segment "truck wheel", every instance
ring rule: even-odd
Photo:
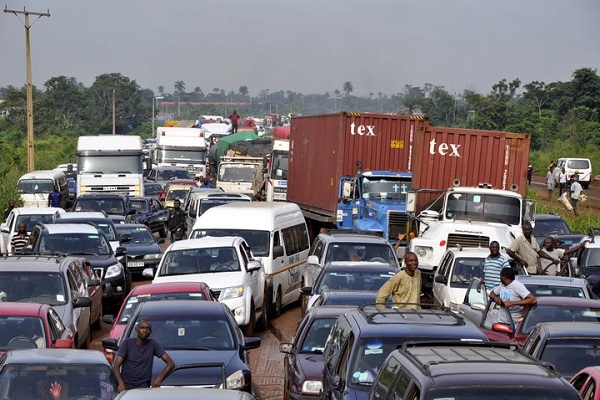
[[[163,227],[159,232],[159,236],[162,238],[166,238],[168,235],[168,229],[166,224],[165,223]]]

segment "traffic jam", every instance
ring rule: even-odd
[[[350,112],[295,116],[277,121],[248,117],[202,116],[191,126],[157,127],[151,138],[128,135],[80,136],[77,147],[77,162],[25,174],[18,181],[19,200],[10,202],[0,226],[0,398],[5,399],[356,399],[600,399],[600,269],[600,248],[593,229],[587,234],[574,233],[559,215],[536,213],[535,203],[525,197],[531,135],[527,134],[431,126],[426,117]]]

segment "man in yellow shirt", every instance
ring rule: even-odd
[[[415,309],[420,308],[421,280],[421,274],[418,269],[418,258],[416,254],[412,252],[407,252],[404,259],[405,268],[400,272],[391,277],[379,290],[376,298],[376,302],[379,308],[383,308],[384,304],[391,294],[394,307],[401,308]]]

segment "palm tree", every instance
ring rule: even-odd
[[[159,85],[158,87],[158,91],[161,96],[164,96],[164,87],[163,85]]]
[[[181,95],[185,89],[185,84],[184,82],[180,80],[181,81],[176,81],[174,86],[179,95],[178,98],[178,118],[180,118],[180,105]]]
[[[247,87],[248,86],[240,86],[238,93],[242,96],[242,100],[243,99],[248,95],[249,91]]]
[[[343,90],[347,97],[352,91],[353,93],[353,86],[351,81],[345,81],[343,85]]]

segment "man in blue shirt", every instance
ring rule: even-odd
[[[62,196],[57,187],[55,185],[54,187],[54,191],[49,194],[48,197],[48,206],[51,207],[61,207]]]

